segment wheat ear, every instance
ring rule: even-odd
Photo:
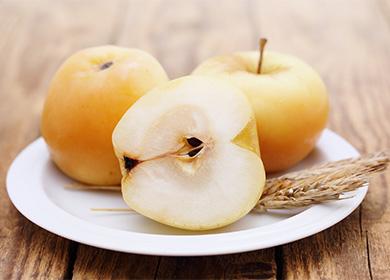
[[[296,172],[286,174],[279,177],[267,180],[263,193],[261,198],[253,210],[260,212],[270,209],[287,209],[307,206],[333,200],[344,199],[343,195],[347,192],[353,191],[365,185],[371,175],[384,171],[387,167],[390,161],[389,152],[378,152],[380,153],[371,154],[354,159],[349,159],[331,162],[315,166],[311,168]]]

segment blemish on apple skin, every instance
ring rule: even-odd
[[[137,164],[138,166],[139,161],[128,157],[124,156],[125,169],[129,171],[131,171]]]
[[[114,62],[110,61],[108,62],[107,62],[101,65],[100,66],[99,68],[101,71],[106,69],[112,66],[114,64],[112,63]]]

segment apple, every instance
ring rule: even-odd
[[[267,172],[271,172],[284,170],[294,165],[307,156],[313,148],[327,122],[329,109],[327,91],[319,75],[308,65],[299,59],[290,55],[274,52],[264,51],[265,40],[261,40],[260,55],[257,51],[239,52],[210,58],[201,64],[193,71],[193,75],[202,75],[223,77],[239,87],[249,98],[255,113],[261,150],[261,156]]]
[[[101,46],[82,50],[69,57],[58,70],[51,82],[48,95],[45,103],[41,120],[41,128],[42,134],[48,146],[53,160],[60,170],[72,178],[84,183],[96,185],[108,185],[119,184],[121,179],[121,172],[113,150],[111,138],[112,132],[118,121],[130,106],[148,90],[168,80],[166,73],[157,60],[144,51],[113,46]]]
[[[234,222],[248,213],[256,204],[261,196],[265,180],[265,174],[259,151],[255,120],[251,106],[245,95],[237,88],[225,81],[215,78],[189,76],[170,81],[153,89],[143,96],[126,112],[117,125],[113,133],[113,145],[122,170],[122,195],[129,207],[139,213],[161,223],[179,228],[193,230],[203,230],[221,227]]]

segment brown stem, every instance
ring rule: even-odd
[[[261,74],[261,70],[263,59],[263,54],[265,46],[267,42],[267,39],[265,38],[260,38],[259,42],[259,46],[260,54],[258,64],[257,70],[257,74]]]
[[[80,190],[96,190],[113,191],[121,191],[121,186],[119,185],[108,185],[104,186],[90,185],[86,185],[78,183],[73,183],[65,185],[65,188],[69,189]]]

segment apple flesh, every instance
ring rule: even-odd
[[[166,73],[156,59],[142,50],[122,48],[113,46],[103,46],[82,50],[69,57],[59,69],[51,82],[48,95],[45,103],[41,121],[41,130],[44,138],[49,147],[52,159],[63,172],[72,178],[84,183],[96,185],[108,185],[119,184],[121,179],[120,169],[112,147],[111,137],[114,127],[125,112],[139,97],[152,88],[168,80]]]
[[[241,52],[212,58],[205,61],[194,70],[193,75],[217,76],[224,78],[240,88],[249,98],[255,113],[261,150],[261,156],[267,172],[271,172],[284,170],[294,165],[307,156],[313,148],[327,122],[329,108],[326,88],[320,77],[312,68],[302,61],[292,56],[274,52],[264,51],[261,73],[257,74],[259,52]]]
[[[254,207],[261,195],[265,180],[265,174],[259,152],[255,121],[252,109],[245,95],[238,89],[225,81],[204,77],[189,76],[168,82],[152,90],[138,100],[124,115],[113,132],[113,145],[122,170],[122,196],[131,209],[158,222],[183,229],[202,230],[217,228],[230,224],[244,216]]]

